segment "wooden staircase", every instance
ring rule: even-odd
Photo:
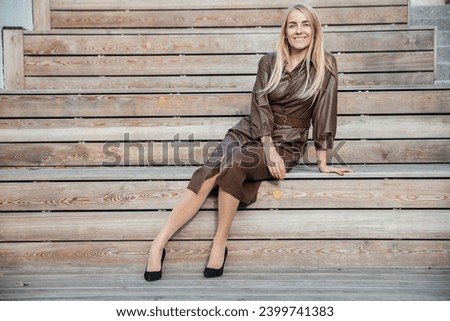
[[[216,222],[217,198],[210,196],[197,216],[175,235],[169,244],[163,280],[150,286],[142,278],[150,242],[185,188],[192,172],[201,164],[231,126],[250,110],[250,94],[260,56],[273,50],[284,11],[297,1],[191,1],[180,6],[179,1],[49,0],[35,2],[35,31],[4,29],[6,87],[0,95],[0,300],[90,299],[150,299],[239,300],[243,299],[338,300],[450,300],[449,124],[450,87],[434,85],[434,29],[407,26],[407,0],[364,1],[360,0],[309,1],[318,11],[324,25],[326,46],[338,60],[340,88],[337,142],[328,160],[334,164],[352,166],[354,173],[342,177],[320,174],[315,167],[315,151],[311,145],[302,165],[290,172],[285,180],[263,182],[256,203],[239,209],[230,234],[229,253],[224,277],[211,283],[202,276]]]

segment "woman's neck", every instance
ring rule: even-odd
[[[287,66],[289,72],[296,68],[296,66],[300,64],[304,59],[306,56],[306,50],[302,50],[304,51],[295,52],[291,53],[289,57],[288,66]]]

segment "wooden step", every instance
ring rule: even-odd
[[[33,167],[27,168],[0,167],[0,182],[22,182],[53,181],[123,181],[131,180],[132,181],[140,180],[144,181],[157,180],[189,180],[194,172],[199,167],[195,166],[159,166],[155,167],[97,167],[73,168],[69,167],[63,168],[37,168]],[[379,178],[450,178],[450,164],[389,164],[387,165],[355,165],[351,166],[353,173],[344,175],[341,179],[352,178],[370,179]],[[335,175],[325,175],[319,172],[316,166],[306,166],[298,165],[286,174],[286,179],[335,179]]]
[[[116,94],[76,94],[69,92],[65,94],[44,91],[35,94],[25,93],[0,93],[0,118],[31,118],[90,117],[147,117],[182,116],[230,116],[247,115],[250,111],[250,102],[251,96],[247,93],[221,94],[182,94],[178,95],[141,93],[137,94],[122,93]],[[419,87],[408,90],[397,90],[393,89],[377,91],[347,91],[341,88],[338,97],[338,115],[371,115],[382,114],[386,115],[415,114],[447,114],[450,103],[450,88],[444,88],[440,87],[425,89]]]
[[[247,76],[167,76],[153,77],[135,76],[129,76],[71,77],[27,77],[24,81],[26,90],[72,90],[87,91],[98,90],[102,91],[121,90],[151,90],[155,92],[182,93],[184,92],[195,93],[201,92],[206,93],[212,92],[216,93],[221,92],[248,92],[252,90],[255,79],[254,75]],[[432,84],[434,80],[434,72],[410,72],[392,73],[359,73],[343,74],[339,75],[339,86],[363,87],[396,85],[423,85]]]
[[[446,208],[450,207],[449,194],[449,184],[448,179],[433,178],[399,179],[395,178],[387,179],[372,179],[364,180],[352,178],[347,174],[348,178],[323,179],[318,185],[317,179],[294,180],[274,181],[264,181],[259,189],[257,202],[250,205],[248,209],[282,209],[297,208],[301,203],[301,208],[307,209],[316,208],[328,209],[350,208]],[[184,192],[188,181],[112,181],[107,183],[101,182],[69,182],[1,183],[0,188],[0,211],[82,211],[99,210],[164,210],[171,209]],[[217,209],[217,199],[211,195],[203,205],[203,209]]]
[[[232,275],[240,271],[256,269],[262,272],[283,273],[305,269],[396,268],[421,268],[448,269],[450,251],[448,241],[370,240],[326,240],[238,241],[231,240],[229,244],[229,255],[226,266],[226,273]],[[0,269],[4,273],[8,272],[21,273],[82,273],[110,273],[115,272],[144,274],[150,242],[139,241],[119,242],[60,242],[0,243],[0,254],[2,258]],[[180,272],[201,273],[206,264],[211,244],[211,241],[173,241],[168,244],[164,271],[169,279],[171,273]],[[138,278],[142,281],[142,275]]]
[[[176,142],[157,142],[137,143],[120,141],[105,143],[73,143],[63,142],[59,143],[43,142],[38,143],[0,144],[0,165],[9,167],[24,166],[137,166],[190,165],[201,165],[217,145],[217,141],[182,142],[182,147]],[[330,152],[328,161],[334,164],[365,164],[434,163],[448,163],[450,156],[448,146],[450,142],[448,139],[432,140],[360,140],[336,141],[334,150]],[[316,163],[316,153],[313,145],[309,143],[307,152],[302,161],[307,164]]]
[[[200,118],[127,118],[95,119],[28,119],[12,120],[6,119],[0,120],[0,136],[2,142],[55,142],[100,141],[119,142],[124,140],[141,141],[209,140],[221,140],[230,128],[239,122],[242,117],[215,117],[210,119]],[[416,139],[445,138],[450,137],[450,116],[443,115],[435,116],[391,116],[342,116],[338,118],[338,132],[336,138],[340,140],[351,139]]]
[[[155,0],[151,1],[129,0],[125,2],[122,0],[99,0],[95,2],[87,0],[50,0],[50,8],[53,10],[112,10],[147,10],[172,9],[180,9],[180,2],[177,0]],[[272,8],[289,7],[298,3],[292,0],[279,0],[275,2],[271,0],[249,0],[245,1],[231,0],[193,0],[183,4],[182,8],[187,10],[202,9],[232,9],[237,8],[241,9],[248,8],[256,8],[260,9],[267,8]],[[314,7],[349,7],[347,6],[361,7],[378,5],[381,6],[407,6],[407,0],[354,0],[350,1],[346,0],[311,0],[307,2]]]
[[[149,31],[142,34],[132,34],[123,33],[119,35],[96,33],[70,34],[31,32],[25,32],[23,36],[24,54],[34,56],[89,55],[161,55],[224,54],[254,54],[271,52],[275,50],[275,45],[278,38],[278,32],[258,32],[254,34],[236,30],[232,33],[220,34],[221,30],[215,30],[205,34],[192,33],[181,36],[177,34],[153,34]],[[434,30],[429,28],[396,28],[376,30],[324,30],[324,44],[328,51],[338,53],[373,52],[434,51]]]
[[[51,273],[27,273],[7,272],[0,277],[1,290],[0,300],[29,300],[40,301],[44,300],[135,301],[225,301],[232,300],[237,301],[260,300],[275,301],[359,301],[363,300],[374,301],[448,301],[450,297],[448,290],[450,286],[450,271],[446,269],[317,269],[304,269],[288,270],[283,266],[283,272],[273,271],[264,272],[253,269],[251,273],[235,268],[232,273],[227,266],[223,277],[212,282],[202,276],[202,266],[191,270],[175,270],[173,264],[164,268],[164,281],[148,284],[142,278],[143,266],[130,268],[124,272],[118,270],[105,273],[89,273],[84,270],[71,273],[59,270]]]
[[[124,10],[107,10],[103,8],[99,10],[50,10],[50,22],[51,28],[153,28],[171,28],[176,27],[195,28],[218,27],[248,27],[271,26],[281,26],[287,7],[277,5],[278,8],[269,8],[255,9],[251,8],[243,9],[236,8],[230,9],[214,9],[210,8],[193,10],[177,9],[164,10],[164,5],[156,10],[133,10],[131,6]],[[377,5],[369,7],[348,7],[316,8],[322,24],[329,25],[356,24],[360,25],[371,24],[406,24],[408,11],[407,6],[382,6]]]
[[[258,239],[258,240],[293,239],[395,239],[448,240],[450,236],[450,215],[447,210],[425,209],[380,210],[374,209],[350,209],[340,210],[316,209],[312,210],[296,209],[262,210],[241,210],[237,213],[228,237],[233,240]],[[0,242],[83,241],[134,240],[147,241],[152,240],[157,234],[169,215],[169,211],[143,210],[145,211],[53,212],[9,212],[0,214]],[[195,240],[211,240],[214,236],[217,223],[217,211],[202,210],[171,239],[180,241]]]
[[[53,57],[25,57],[25,76],[29,77],[38,76],[82,76],[86,75],[95,76],[160,76],[183,75],[241,75],[248,74],[255,75],[257,71],[257,66],[261,56],[257,55],[216,55],[212,56],[144,56],[70,57],[63,56]],[[434,71],[434,54],[431,52],[383,53],[358,53],[340,54],[336,56],[340,73],[389,72]]]

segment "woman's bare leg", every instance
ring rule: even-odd
[[[190,190],[187,190],[180,199],[170,213],[167,220],[158,234],[155,238],[149,251],[149,254],[147,266],[147,271],[159,271],[161,268],[161,257],[163,248],[165,247],[169,239],[187,222],[196,214],[204,202],[210,192],[216,185],[216,175],[204,181],[198,193],[197,194]]]
[[[227,242],[229,231],[240,201],[236,198],[230,194],[219,187],[218,205],[219,207],[218,212],[218,225],[216,233],[213,242],[207,267],[215,269],[218,269],[222,267],[224,259],[224,253]]]

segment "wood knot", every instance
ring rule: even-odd
[[[273,193],[273,198],[278,200],[279,199],[283,198],[283,192],[279,190],[275,190]]]

